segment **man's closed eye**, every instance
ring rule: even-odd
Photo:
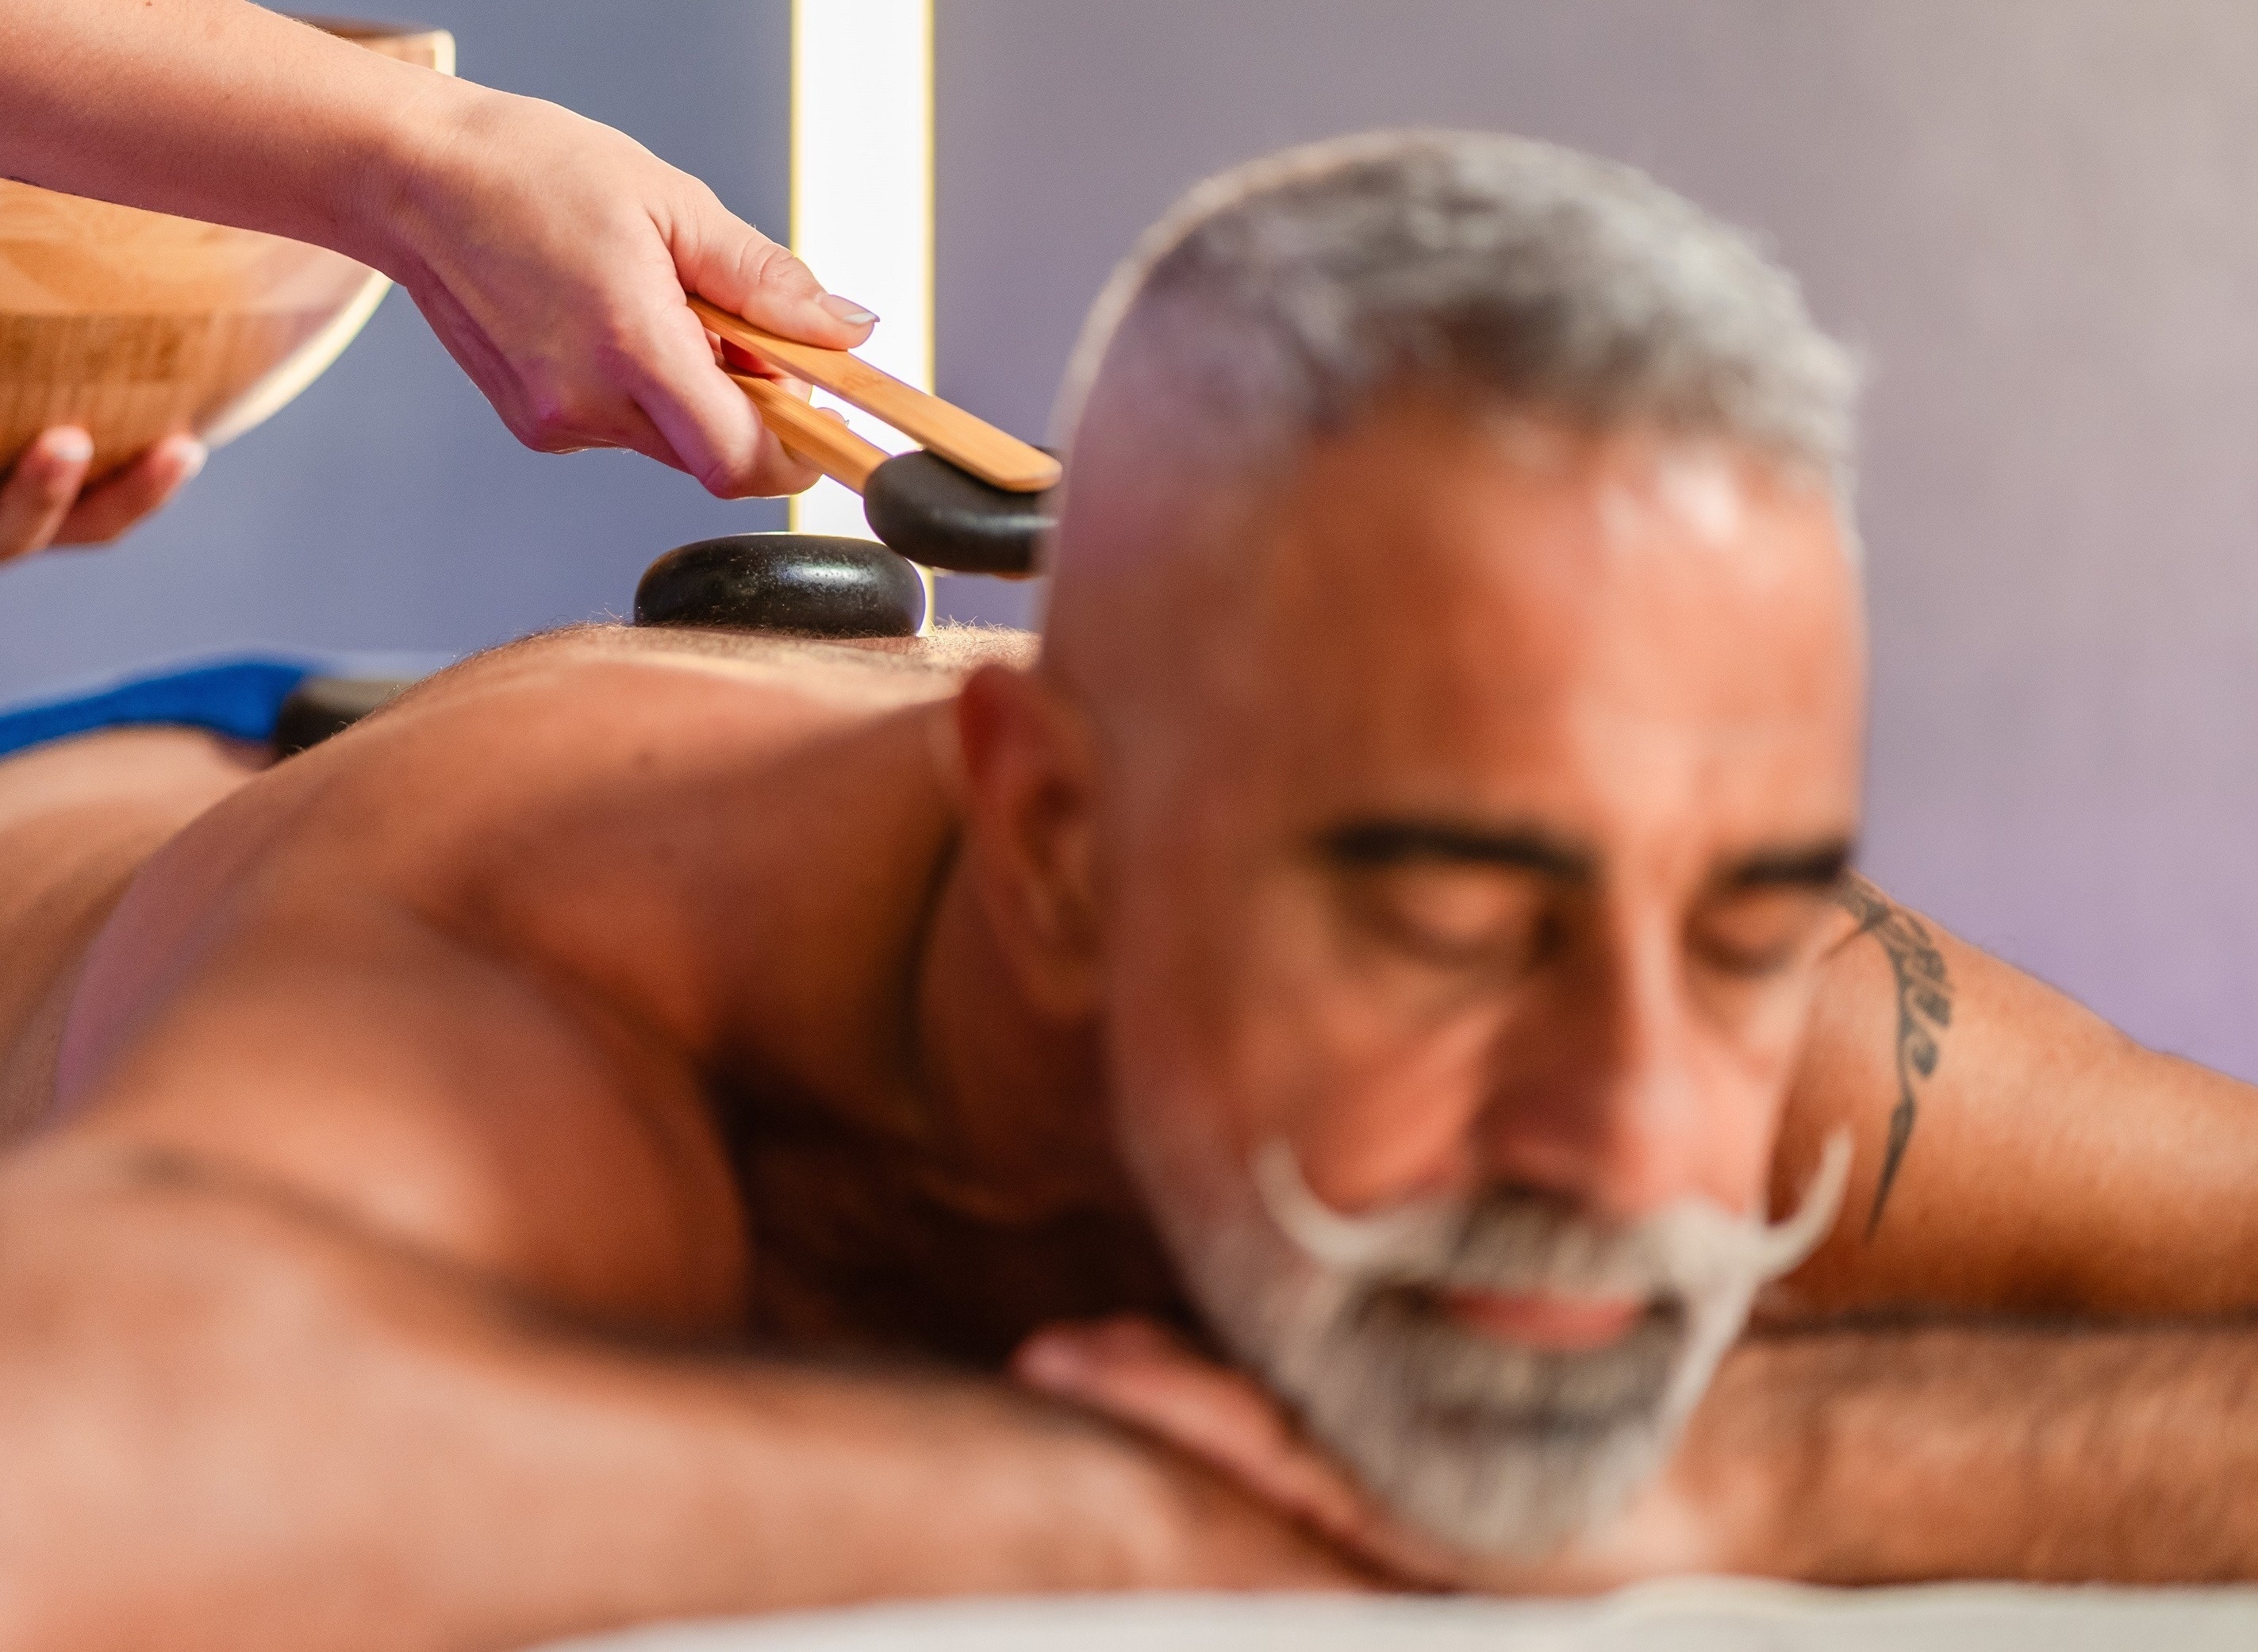
[[[1530,877],[1486,867],[1407,866],[1358,874],[1351,896],[1361,926],[1384,944],[1421,962],[1451,969],[1516,972],[1535,965],[1559,940],[1559,925],[1549,894]]]
[[[1782,972],[1804,958],[1817,935],[1828,907],[1822,892],[1804,888],[1762,888],[1729,893],[1708,902],[1693,919],[1688,932],[1689,949],[1699,960],[1729,976],[1756,980]]]

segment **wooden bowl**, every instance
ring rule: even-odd
[[[85,427],[95,439],[94,476],[117,469],[167,432],[188,431],[216,446],[252,428],[286,404],[324,370],[359,331],[390,285],[387,278],[337,253],[265,233],[202,223],[0,181],[0,474],[43,430],[63,424]],[[455,42],[444,30],[316,18],[317,26],[388,56],[451,75]]]

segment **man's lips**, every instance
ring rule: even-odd
[[[1451,1290],[1438,1295],[1442,1308],[1465,1328],[1482,1335],[1549,1351],[1584,1352],[1610,1346],[1626,1336],[1647,1314],[1649,1305],[1642,1300]]]

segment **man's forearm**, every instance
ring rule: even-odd
[[[384,227],[387,205],[424,132],[456,99],[477,94],[239,0],[0,0],[0,174],[53,189],[311,240],[383,267],[400,261]]]
[[[1722,1481],[1758,1477],[1766,1527],[1739,1561],[1764,1573],[1844,1584],[1958,1577],[2143,1584],[2258,1578],[2258,1506],[2247,1489],[2258,1480],[2258,1330],[2234,1326],[2121,1329],[1931,1326],[1898,1329],[1814,1333],[1753,1339],[1729,1358],[1686,1443]]]
[[[1214,1480],[1119,1435],[976,1381],[817,1372],[621,1346],[501,1309],[488,1294],[273,1197],[219,1186],[189,1167],[80,1161],[39,1149],[15,1160],[0,1188],[0,1643],[319,1648],[365,1644],[373,1621],[394,1646],[502,1647],[631,1620],[976,1591],[1342,1581],[1322,1551]]]

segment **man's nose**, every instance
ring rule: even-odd
[[[1625,936],[1580,968],[1564,986],[1556,1032],[1532,1062],[1526,1034],[1501,1056],[1497,1088],[1478,1125],[1477,1150],[1488,1178],[1551,1193],[1598,1216],[1631,1221],[1693,1194],[1736,1207],[1763,1183],[1761,1164],[1743,1164],[1747,1132],[1728,1114],[1732,1099],[1705,1086],[1701,1031],[1675,951],[1659,937]]]

